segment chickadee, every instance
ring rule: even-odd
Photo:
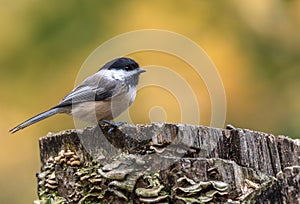
[[[137,87],[139,79],[139,75],[146,71],[139,67],[138,63],[129,58],[117,58],[107,63],[96,73],[85,79],[80,85],[75,88],[67,95],[56,106],[29,119],[8,131],[14,133],[37,122],[59,113],[66,113],[87,122],[93,122],[103,120],[109,121],[121,114],[124,111],[132,104],[136,96]]]

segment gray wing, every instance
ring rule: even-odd
[[[98,101],[107,100],[111,99],[114,95],[118,94],[118,90],[125,84],[121,82],[116,80],[108,80],[104,78],[93,80],[93,78],[97,77],[97,75],[93,75],[85,80],[82,84],[75,88],[75,89],[62,99],[62,101],[56,106],[54,107],[63,107],[78,103],[86,102],[91,101]]]

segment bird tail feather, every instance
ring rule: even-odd
[[[47,111],[41,113],[29,119],[18,125],[10,130],[8,131],[12,134],[18,131],[31,125],[40,121],[49,117],[58,113],[59,113],[58,109],[56,108],[52,108],[54,109],[51,109]]]

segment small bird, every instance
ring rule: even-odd
[[[101,121],[109,123],[109,121],[116,117],[126,110],[133,102],[135,98],[140,74],[146,71],[146,70],[140,68],[137,62],[130,58],[121,57],[113,60],[107,63],[94,74],[85,79],[82,83],[75,88],[67,95],[55,106],[46,111],[39,114],[27,120],[8,131],[14,133],[35,123],[59,113],[64,113],[88,122],[96,122]]]

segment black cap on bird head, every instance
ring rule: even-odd
[[[124,70],[129,71],[134,70],[138,68],[139,68],[139,64],[134,60],[130,58],[122,57],[123,58],[118,58],[111,61],[105,64],[101,69],[105,69],[112,70],[110,69],[120,70]]]

